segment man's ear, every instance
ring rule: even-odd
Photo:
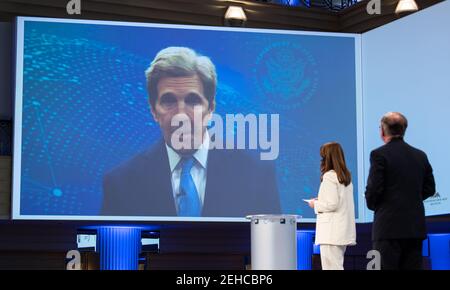
[[[208,108],[208,114],[206,115],[206,119],[207,121],[211,120],[212,116],[213,112],[214,114],[215,106],[215,99],[213,99],[213,100]]]
[[[212,114],[215,110],[216,103],[215,100],[215,95],[209,105],[209,114]]]
[[[380,126],[380,135],[384,142],[384,138],[386,137],[383,127],[383,126]]]
[[[155,111],[154,106],[151,105],[149,101],[149,105],[152,116],[155,122],[159,123],[158,116],[157,118],[157,113]]]

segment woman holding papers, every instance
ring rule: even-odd
[[[343,270],[344,254],[347,246],[356,244],[356,231],[354,207],[353,194],[353,186],[351,180],[351,174],[346,166],[343,150],[339,144],[335,142],[325,143],[320,149],[321,161],[321,182],[317,198],[307,201],[310,207],[313,208],[317,215],[316,226],[316,237],[315,244],[320,244],[321,261],[323,270]]]

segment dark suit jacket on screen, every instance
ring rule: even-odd
[[[275,169],[272,162],[259,160],[257,156],[242,150],[218,150],[212,149],[208,154],[206,186],[202,216],[213,217],[244,217],[249,214],[277,214],[281,213],[279,196],[276,182]],[[167,152],[164,142],[159,142],[155,146],[131,159],[105,175],[103,184],[104,192],[102,215],[119,216],[177,216],[171,181],[171,175]]]
[[[387,144],[371,152],[370,159],[371,165],[365,194],[368,208],[375,211],[374,216],[372,239],[376,241],[386,239],[424,239],[426,235],[425,215],[423,201],[435,193],[435,183],[431,166],[425,153],[409,145],[400,138],[394,138]]]

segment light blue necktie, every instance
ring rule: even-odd
[[[178,215],[181,216],[199,217],[201,213],[201,207],[199,198],[197,190],[193,179],[190,172],[194,164],[194,156],[185,157],[181,160],[182,164],[181,163],[182,168],[180,182],[180,191],[177,197],[178,209]]]

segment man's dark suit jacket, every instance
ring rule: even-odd
[[[394,138],[388,143],[371,152],[370,159],[371,165],[365,195],[368,208],[374,211],[374,217],[372,238],[374,241],[388,239],[426,239],[426,232],[425,215],[423,201],[435,193],[435,183],[431,166],[425,153],[409,145],[400,138]]]
[[[250,214],[281,214],[279,196],[276,182],[275,169],[272,162],[259,160],[257,156],[242,150],[219,150],[213,149],[208,152],[206,185],[202,216],[207,217],[244,217]],[[155,146],[131,159],[105,175],[103,184],[104,192],[102,215],[119,216],[177,216],[171,181],[171,176],[167,150],[164,142],[159,142]]]

